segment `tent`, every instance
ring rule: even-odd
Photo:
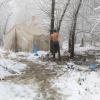
[[[7,50],[18,51],[22,51],[31,52],[38,48],[38,50],[45,50],[45,51],[49,50],[49,33],[41,27],[36,25],[37,24],[30,24],[28,25],[24,23],[22,24],[15,25],[8,33],[7,32],[4,38],[4,48]],[[36,44],[35,45],[35,46],[32,45]]]

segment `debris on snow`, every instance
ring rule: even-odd
[[[0,59],[0,79],[1,79],[7,76],[13,75],[17,75],[21,74],[24,69],[25,71],[26,65],[21,63],[10,60],[6,59]]]

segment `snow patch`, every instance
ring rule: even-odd
[[[7,76],[14,75],[18,74],[16,75],[18,75],[22,73],[22,72],[26,67],[26,65],[21,63],[17,62],[7,59],[0,59],[0,77],[1,79]]]
[[[36,99],[38,92],[38,86],[37,88],[36,84],[34,84],[34,88],[32,85],[24,85],[22,84],[18,85],[13,83],[7,82],[0,82],[0,100],[36,100]]]
[[[69,97],[67,98],[62,97],[63,99],[64,100],[99,100],[96,98],[100,98],[100,79],[99,75],[100,77],[100,72],[83,72],[72,70],[68,70],[68,72],[60,77],[58,79],[54,80],[51,81],[52,85],[53,88],[57,88],[57,92],[63,94],[61,95],[65,95]]]

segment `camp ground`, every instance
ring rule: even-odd
[[[0,100],[100,100],[100,41],[100,0],[0,0]]]

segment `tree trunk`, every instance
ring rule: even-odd
[[[70,0],[68,0],[68,2],[66,4],[61,16],[59,22],[57,29],[58,34],[61,28],[62,22],[65,15],[67,9],[70,2]],[[59,50],[58,55],[59,55],[59,59],[61,59],[60,50],[60,46],[59,48],[58,52]],[[58,42],[59,42],[59,41],[58,40]]]
[[[80,47],[84,47],[84,38],[81,39],[81,43]]]
[[[50,35],[53,34],[54,28],[55,16],[55,0],[52,0],[51,9],[51,24],[50,31]],[[53,53],[53,57],[54,55],[53,51],[54,53],[54,50],[55,49],[51,48],[53,44],[52,40],[51,39],[50,37],[50,52]],[[53,49],[53,50],[52,51],[52,49]]]
[[[70,58],[73,58],[74,56],[74,46],[75,42],[74,44],[75,40],[75,35],[76,23],[72,23],[74,24],[72,25],[69,37],[69,48]],[[74,18],[74,20],[75,20],[75,19]]]
[[[69,48],[70,58],[74,58],[74,46],[75,42],[74,44],[75,40],[75,33],[77,21],[78,15],[82,2],[82,0],[80,0],[77,8],[75,12],[74,11],[73,20],[70,33],[69,38]]]
[[[17,33],[15,28],[15,41],[14,46],[15,44],[14,52],[18,52],[18,46],[17,41],[18,43],[17,37]]]
[[[52,34],[53,33],[54,27],[55,15],[55,0],[52,0],[51,11],[51,21],[50,34]]]
[[[58,33],[60,31],[63,19],[65,15],[67,9],[70,2],[70,0],[68,0],[63,11],[60,19],[59,22],[57,29]]]
[[[4,28],[3,33],[3,41],[2,46],[4,46],[4,37],[6,33],[7,27],[10,17],[12,14],[11,12],[7,17],[7,19],[6,19]]]

